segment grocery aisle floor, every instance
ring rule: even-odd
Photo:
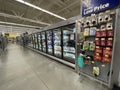
[[[86,78],[82,79],[71,69],[63,65],[37,53],[27,49],[25,49],[22,47],[18,45],[14,44],[9,44],[7,50],[0,57],[0,90],[109,90],[102,85],[91,80]]]

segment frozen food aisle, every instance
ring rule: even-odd
[[[27,49],[15,44],[8,44],[7,50],[5,51],[3,55],[0,56],[0,90],[108,90],[106,87],[101,84],[88,79],[84,77],[85,78],[81,78],[84,76],[79,77],[79,75],[74,72],[74,70],[53,60],[51,60],[48,58],[39,54],[28,49]]]

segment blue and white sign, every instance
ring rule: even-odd
[[[120,0],[82,0],[82,16],[85,16],[96,13],[109,9],[116,7],[120,4]]]

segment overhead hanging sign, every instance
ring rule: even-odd
[[[105,10],[110,9],[116,7],[120,4],[120,0],[82,0],[82,16],[86,16],[92,14],[104,11]]]

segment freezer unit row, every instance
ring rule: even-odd
[[[37,33],[31,34],[31,40],[32,42],[30,43],[30,47],[33,47],[35,49],[43,52],[56,57],[62,59],[71,63],[75,64],[75,24],[73,24],[60,28],[54,29],[52,30],[44,31]]]

